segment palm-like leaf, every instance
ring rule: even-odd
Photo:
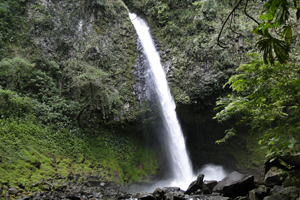
[[[263,52],[263,56],[265,63],[268,63],[268,61],[273,65],[274,65],[275,59],[273,52],[275,53],[275,55],[280,63],[285,63],[288,61],[289,57],[289,51],[290,49],[289,44],[284,41],[274,38],[268,34],[268,36],[264,36],[260,38],[256,45],[258,46],[261,52]]]

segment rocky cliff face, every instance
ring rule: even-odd
[[[135,34],[128,15],[128,9],[121,0],[115,1],[55,1],[41,0],[28,3],[27,18],[30,23],[29,30],[34,47],[30,53],[42,60],[54,61],[59,69],[58,80],[60,95],[71,95],[73,99],[78,100],[83,108],[87,107],[80,117],[81,123],[89,123],[84,121],[84,118],[90,117],[91,112],[98,113],[98,117],[107,121],[131,120],[136,118],[137,112],[135,109],[136,105],[135,97],[133,93],[134,75],[134,61],[137,56],[135,42],[134,44]]]

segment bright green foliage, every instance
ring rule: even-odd
[[[33,103],[29,100],[31,99],[18,96],[15,92],[0,89],[0,103],[1,101],[0,108],[0,119],[4,119],[12,117],[20,117],[25,116],[33,112]]]
[[[78,102],[59,97],[60,92],[57,86],[59,82],[59,77],[61,73],[58,65],[54,62],[36,60],[35,63],[31,63],[26,59],[18,57],[14,57],[13,59],[5,58],[0,61],[0,84],[3,89],[17,91],[21,95],[30,96],[35,104],[34,108],[37,118],[47,125],[54,125],[55,128],[64,128],[67,126],[74,125],[72,118],[74,119],[79,109]]]
[[[150,174],[154,174],[157,167],[157,161],[153,152],[144,148],[138,138],[133,134],[115,133],[109,130],[103,129],[86,129],[82,130],[78,129],[69,130],[60,128],[59,130],[40,124],[33,112],[34,105],[31,99],[18,96],[15,92],[4,90],[0,90],[0,152],[1,157],[0,170],[1,174],[0,181],[0,185],[9,182],[13,187],[21,182],[30,188],[35,181],[48,177],[52,177],[57,173],[66,176],[71,172],[82,175],[87,173],[100,174],[102,180],[114,180],[122,183],[136,181],[142,178],[147,178]],[[138,168],[134,167],[138,164]],[[118,174],[117,178],[114,174]]]
[[[236,125],[247,125],[251,127],[253,131],[262,131],[264,135],[259,143],[268,145],[268,152],[267,157],[272,158],[282,155],[289,155],[298,150],[299,146],[296,142],[300,128],[299,122],[300,118],[300,107],[298,99],[300,98],[300,79],[299,72],[300,66],[296,64],[281,64],[275,61],[274,65],[269,65],[259,60],[256,54],[251,54],[251,60],[249,64],[241,64],[237,70],[237,74],[232,76],[228,82],[234,93],[218,100],[216,109],[223,108],[217,113],[215,117],[220,122],[232,119],[236,119]],[[227,133],[226,138],[234,133],[234,128]]]
[[[275,63],[275,55],[280,63],[286,63],[289,59],[290,45],[293,39],[293,32],[295,32],[297,28],[298,24],[297,20],[299,19],[300,15],[300,5],[298,0],[293,0],[293,2],[286,0],[268,0],[264,5],[262,13],[259,18],[264,21],[254,29],[253,32],[261,36],[258,40],[257,45],[264,55],[264,60],[267,64],[268,60],[271,64]]]

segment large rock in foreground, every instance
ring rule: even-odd
[[[199,189],[202,189],[203,185],[204,181],[203,183],[204,176],[203,174],[199,174],[196,180],[191,183],[188,188],[185,192],[185,194],[190,194],[195,192]]]
[[[241,196],[246,194],[251,190],[253,189],[254,177],[255,176],[245,174],[241,174],[235,171],[236,172],[233,172],[228,175],[213,188],[213,192],[218,192],[222,193],[226,196],[230,197],[234,197]]]
[[[273,165],[267,173],[266,173],[264,181],[265,183],[265,185],[273,187],[273,186],[277,185],[281,185],[281,184],[283,181],[284,176],[279,167],[274,166]]]

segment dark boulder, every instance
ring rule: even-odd
[[[82,193],[87,196],[93,195],[93,191],[90,189],[85,189]]]
[[[141,192],[139,193],[135,193],[137,194],[133,195],[133,199],[134,198],[141,200],[155,200],[155,198],[150,194],[146,192]]]
[[[263,198],[267,196],[269,192],[269,188],[265,187],[262,187],[254,189],[249,192],[249,200],[263,200]]]
[[[282,191],[284,188],[284,187],[277,185],[275,185],[270,192],[270,196],[271,195],[279,194],[281,190]]]
[[[203,185],[204,175],[205,174],[199,174],[196,180],[198,185],[202,185],[201,186]]]
[[[184,193],[180,191],[176,192],[170,192],[166,194],[165,194],[163,199],[166,200],[181,200],[185,199],[184,197]]]
[[[180,190],[180,188],[178,187],[163,187],[162,190],[164,193],[175,192],[181,191]]]
[[[279,192],[279,194],[288,198],[291,200],[297,200],[295,199],[299,198],[299,188],[293,187],[288,187],[286,188],[285,188]]]
[[[54,185],[54,190],[57,191],[64,192],[66,189],[68,185],[67,183],[58,184],[58,183]]]
[[[193,193],[199,189],[201,189],[201,186],[198,185],[196,180],[194,181],[190,184],[188,188],[185,192],[185,194],[188,194],[189,195]]]
[[[51,190],[51,186],[46,184],[44,185],[43,186],[43,190],[50,191]]]
[[[18,183],[18,187],[22,189],[25,189],[25,184],[23,183]]]
[[[294,183],[291,177],[287,177],[287,179],[286,177],[282,184],[283,187],[287,187],[294,186]]]
[[[151,194],[157,199],[163,199],[165,193],[162,189],[158,187],[159,188],[154,189],[156,190]]]
[[[38,181],[37,181],[31,185],[33,186],[31,187],[35,187],[39,186],[40,182]]]
[[[173,200],[186,200],[186,198],[182,196],[173,196]]]
[[[170,192],[164,195],[164,200],[173,200],[174,195],[173,192]]]
[[[85,180],[84,183],[85,186],[90,187],[96,187],[101,186],[99,185],[103,182],[102,181],[94,180]]]
[[[197,190],[202,189],[203,185],[204,181],[203,183],[204,176],[203,174],[199,174],[196,180],[191,183],[188,188],[185,192],[185,194],[188,194],[195,193]]]
[[[279,194],[275,194],[275,195],[265,197],[263,200],[289,200],[289,198]]]
[[[121,186],[120,184],[113,181],[109,181],[111,182],[107,182],[103,187],[107,190],[119,190]]]
[[[203,189],[203,194],[211,194],[213,189],[218,183],[217,181],[204,181],[202,191]]]
[[[93,192],[93,196],[96,198],[102,198],[103,194],[102,196],[101,192],[96,191],[98,192]]]
[[[270,169],[265,175],[264,181],[265,185],[270,186],[279,185],[283,182],[284,178],[284,176],[280,170],[281,169],[275,166],[271,167]]]
[[[131,195],[129,194],[123,194],[117,197],[119,198],[116,199],[130,199],[131,197]]]
[[[8,189],[9,194],[10,194],[14,195],[18,193],[18,189],[13,187],[12,187]]]
[[[253,189],[254,177],[255,176],[245,174],[241,174],[235,171],[236,172],[233,172],[228,175],[213,188],[213,192],[219,192],[224,194],[225,196],[232,197],[242,196],[248,194],[249,191]]]
[[[144,196],[137,199],[139,200],[155,200],[155,198],[151,195],[147,195],[149,196]]]

